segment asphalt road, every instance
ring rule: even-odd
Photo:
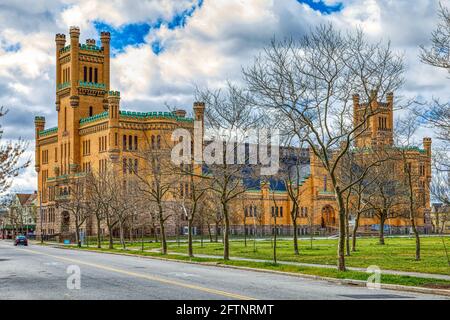
[[[366,288],[349,286],[290,276],[264,273],[151,259],[71,250],[33,245],[26,247],[14,247],[11,242],[0,241],[0,299],[74,299],[78,300],[93,299],[197,299],[201,300],[212,299],[443,299],[444,297],[431,295],[385,290],[370,290]],[[77,283],[74,274],[67,273],[68,269],[77,271],[78,267],[80,271],[80,289],[68,289],[67,281],[70,276],[69,287]]]

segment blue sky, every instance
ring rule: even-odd
[[[145,43],[145,38],[150,31],[160,29],[164,24],[170,30],[185,27],[188,19],[194,14],[196,10],[201,8],[203,4],[203,0],[197,0],[199,1],[191,6],[191,7],[180,12],[175,13],[171,19],[166,20],[161,18],[152,23],[144,22],[125,24],[118,27],[115,27],[101,20],[96,20],[92,22],[97,32],[108,31],[111,33],[111,45],[113,49],[113,55],[122,52],[126,46],[138,46]],[[312,9],[326,15],[341,11],[344,6],[342,2],[329,5],[321,0],[297,0],[299,3],[307,5]],[[160,42],[156,40],[150,44],[154,53],[158,55],[165,49]]]
[[[144,0],[133,2],[122,0],[107,1],[101,0],[42,0],[38,2],[31,0],[3,0],[0,9],[0,104],[11,110],[2,123],[5,139],[23,138],[29,142],[28,156],[33,160],[34,134],[33,118],[36,114],[46,116],[46,127],[56,126],[55,95],[55,46],[54,39],[56,32],[68,34],[69,26],[80,26],[82,42],[89,38],[99,39],[99,31],[110,31],[112,38],[111,81],[112,89],[121,91],[121,107],[126,110],[147,111],[165,111],[166,104],[191,110],[195,85],[219,88],[228,80],[240,82],[242,66],[248,65],[272,38],[299,37],[316,25],[330,22],[342,30],[361,27],[372,40],[391,40],[393,49],[403,53],[407,64],[406,82],[402,91],[396,93],[396,97],[410,98],[415,97],[450,99],[448,74],[422,64],[418,59],[418,45],[429,43],[430,35],[436,24],[436,16],[439,0],[415,0],[413,6],[410,0],[198,0]],[[14,190],[30,191],[35,188],[35,173],[32,165],[15,181]],[[431,134],[423,129],[420,136]],[[440,0],[445,4],[450,5],[450,0]]]
[[[111,45],[113,49],[113,55],[122,52],[126,46],[138,46],[145,43],[145,38],[150,30],[159,30],[164,24],[169,30],[173,30],[177,28],[181,28],[186,27],[187,19],[191,17],[197,9],[201,8],[203,4],[203,0],[198,0],[196,4],[195,2],[191,7],[181,11],[182,12],[177,12],[169,19],[158,18],[156,22],[151,23],[145,22],[125,24],[118,27],[114,27],[108,23],[98,20],[93,21],[93,24],[97,32],[108,31],[111,33]],[[164,49],[159,41],[155,40],[151,44],[152,49],[155,54],[160,54]]]
[[[297,0],[298,2],[306,4],[312,8],[314,10],[316,10],[324,14],[329,14],[340,11],[342,10],[344,6],[342,2],[339,2],[335,4],[329,5],[324,2],[325,1],[319,0],[321,1],[313,0]]]

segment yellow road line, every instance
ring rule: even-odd
[[[81,264],[105,270],[123,274],[145,279],[159,282],[176,286],[192,289],[205,292],[241,300],[257,300],[254,298],[250,297],[218,290],[185,283],[173,280],[166,279],[154,276],[124,270],[110,267],[103,265],[92,263],[70,258],[57,256],[28,249],[21,249],[30,253],[39,254],[47,256],[54,258],[63,260],[74,263]]]

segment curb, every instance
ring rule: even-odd
[[[210,266],[232,269],[251,271],[289,276],[300,278],[325,281],[345,285],[351,285],[355,286],[366,287],[367,282],[362,280],[346,279],[341,279],[298,273],[280,271],[274,270],[228,265],[215,262],[202,262],[183,260],[172,259],[160,257],[140,255],[122,252],[114,252],[84,249],[80,249],[84,251],[110,254],[115,255],[130,256],[134,257],[166,261],[181,263],[185,263],[197,265]],[[446,296],[450,297],[450,290],[442,289],[437,289],[391,284],[381,284],[380,288],[388,290],[430,294]],[[44,244],[46,246],[63,249],[74,250],[81,250],[79,249],[61,245],[49,244]]]

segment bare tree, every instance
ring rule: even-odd
[[[101,248],[101,244],[102,240],[101,236],[102,234],[102,230],[101,225],[104,219],[105,207],[107,204],[106,202],[105,204],[106,190],[104,183],[102,183],[104,180],[99,173],[89,172],[86,175],[87,182],[86,203],[86,209],[94,216],[96,220],[96,224],[97,248]]]
[[[404,181],[394,174],[395,171],[395,161],[389,161],[372,169],[373,173],[376,177],[372,180],[370,185],[365,189],[364,200],[367,205],[366,213],[370,214],[379,220],[379,244],[383,245],[385,244],[384,233],[384,227],[387,220],[401,216],[403,213],[403,209],[408,203],[408,189],[405,184]]]
[[[281,158],[281,163],[280,170],[277,176],[282,180],[286,188],[288,197],[292,203],[292,207],[289,212],[291,217],[293,229],[293,236],[294,254],[299,256],[298,235],[298,219],[300,216],[300,211],[302,207],[301,198],[302,200],[302,194],[306,189],[302,189],[301,184],[306,175],[305,171],[306,165],[301,155],[303,148],[302,149],[303,144],[301,142],[300,147],[294,148],[285,148],[284,153]]]
[[[9,141],[2,144],[3,132],[0,124],[0,194],[4,193],[8,190],[11,185],[13,178],[17,177],[20,172],[24,169],[29,166],[30,162],[29,159],[22,163],[20,161],[27,147],[27,143],[20,138],[15,142]],[[2,107],[0,107],[0,119],[6,115],[9,112]]]
[[[450,13],[449,9],[445,7],[441,2],[440,4],[440,8],[438,13],[439,17],[439,22],[437,27],[435,31],[433,31],[431,40],[432,44],[430,48],[424,47],[426,46],[421,46],[422,51],[420,57],[422,62],[437,67],[447,69],[450,73]]]
[[[205,153],[214,159],[213,163],[207,165],[207,172],[200,177],[209,180],[210,189],[218,196],[221,207],[221,214],[223,215],[224,229],[223,236],[224,250],[223,255],[225,260],[229,260],[229,243],[231,207],[231,203],[247,190],[244,180],[251,177],[253,173],[247,164],[248,158],[245,152],[243,161],[233,161],[237,158],[240,151],[239,146],[245,146],[245,138],[238,133],[256,127],[259,119],[252,111],[250,107],[252,103],[251,97],[248,93],[236,86],[229,83],[225,91],[198,90],[196,94],[199,101],[204,101],[207,106],[206,110],[205,124],[207,132],[213,139],[205,147]],[[228,161],[231,157],[232,161]]]
[[[152,203],[156,209],[155,216],[160,231],[161,247],[162,254],[167,254],[166,225],[169,218],[173,215],[171,210],[173,202],[173,190],[178,184],[178,175],[174,174],[178,168],[171,162],[171,142],[169,132],[162,131],[159,135],[146,136],[144,147],[141,150],[134,152],[135,159],[142,164],[135,169],[137,162],[131,162],[124,163],[124,170],[133,170],[137,183],[137,190],[147,198],[148,202]]]
[[[450,102],[442,102],[438,99],[433,99],[428,108],[423,108],[423,103],[419,103],[419,107],[415,109],[415,113],[423,119],[429,127],[435,130],[436,134],[436,138],[442,142],[441,150],[434,150],[434,167],[437,172],[450,172],[450,160],[449,156],[450,144]],[[450,10],[440,2],[439,17],[439,23],[436,30],[432,34],[432,44],[431,48],[421,47],[422,50],[420,58],[423,63],[436,67],[445,69],[450,73]]]
[[[76,243],[78,247],[81,247],[80,229],[85,222],[88,217],[90,213],[87,209],[86,202],[87,202],[86,193],[87,188],[86,185],[86,177],[82,175],[67,178],[63,185],[60,189],[60,194],[56,198],[57,205],[63,210],[68,212],[73,219],[74,219]]]
[[[421,260],[421,249],[420,236],[416,224],[416,220],[418,217],[418,209],[420,206],[420,196],[424,197],[423,192],[426,190],[418,190],[419,180],[419,170],[415,164],[415,156],[409,151],[416,146],[414,142],[414,137],[418,127],[418,123],[416,115],[410,114],[401,119],[400,119],[396,127],[397,129],[397,157],[401,164],[404,177],[404,182],[406,186],[408,202],[407,203],[407,213],[415,239],[416,248],[415,253],[415,260]],[[419,194],[420,191],[423,194]]]
[[[133,213],[133,207],[130,203],[130,201],[133,201],[133,195],[137,194],[137,189],[130,178],[125,176],[122,181],[117,178],[115,179],[110,179],[108,187],[111,197],[110,196],[109,207],[116,221],[119,228],[119,232],[120,242],[123,249],[126,249],[125,236],[125,229]]]
[[[198,212],[200,211],[200,204],[203,200],[205,194],[209,188],[206,180],[196,176],[194,172],[194,167],[190,164],[180,164],[180,178],[179,189],[175,189],[175,198],[177,193],[180,198],[179,200],[185,217],[186,217],[188,224],[188,253],[189,257],[193,257],[193,224]]]
[[[389,45],[378,43],[374,44],[367,42],[362,31],[350,32],[343,34],[330,25],[325,25],[314,29],[298,41],[289,40],[281,42],[274,41],[255,60],[254,65],[244,70],[244,76],[250,90],[255,96],[256,103],[264,109],[283,117],[283,121],[290,124],[292,129],[300,139],[306,129],[305,140],[328,174],[335,192],[339,218],[338,270],[345,270],[345,192],[363,177],[358,177],[350,183],[344,183],[338,179],[338,168],[343,157],[353,145],[355,140],[364,132],[367,121],[379,111],[371,108],[373,102],[378,98],[382,99],[402,85],[404,67],[402,57],[393,53]],[[356,93],[363,94],[368,102],[359,106],[357,123],[352,123],[353,115],[352,97]]]

